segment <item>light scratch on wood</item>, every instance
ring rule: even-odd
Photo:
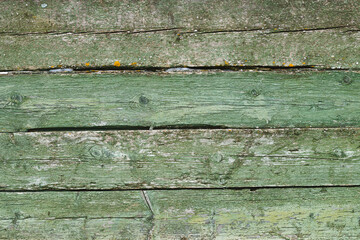
[[[147,206],[151,212],[151,217],[150,215],[149,219],[151,223],[151,228],[149,230],[147,234],[147,240],[151,240],[152,238],[152,234],[154,230],[155,226],[154,217],[154,212],[151,204],[150,199],[146,192],[147,191],[141,190],[141,193],[144,200]]]

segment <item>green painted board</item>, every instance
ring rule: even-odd
[[[359,26],[360,22],[359,17],[360,4],[357,0],[337,1],[324,0],[312,1],[299,0],[290,2],[276,0],[261,0],[250,3],[245,0],[205,0],[201,1],[191,0],[180,1],[172,0],[145,0],[139,1],[125,0],[121,1],[113,0],[100,1],[96,0],[57,0],[33,1],[19,0],[15,2],[8,0],[1,0],[0,5],[0,32],[4,34],[22,34],[33,33],[37,34],[59,32],[94,32],[147,30],[176,28],[189,31],[197,29],[207,31],[246,29],[293,30],[350,26]]]
[[[33,218],[16,221],[14,221],[15,214],[11,219],[0,220],[0,239],[13,240],[17,240],[21,239],[25,240],[67,240],[90,240],[97,239],[116,240],[147,239],[147,233],[151,227],[152,224],[141,218],[111,218],[89,219],[84,218],[52,219],[39,219]]]
[[[27,70],[46,69],[60,66],[80,69],[85,68],[93,69],[100,68],[108,69],[166,67],[184,66],[197,67],[227,67],[231,66],[244,67],[264,66],[275,67],[309,67],[326,68],[359,69],[360,53],[360,31],[353,31],[349,28],[312,31],[302,31],[273,33],[260,30],[259,31],[203,33],[196,32],[182,33],[176,30],[155,31],[133,34],[124,33],[104,34],[69,34],[11,35],[0,35],[0,70]]]
[[[45,69],[58,66],[81,68],[106,68],[118,66],[127,68],[132,67],[209,66],[313,66],[321,68],[359,68],[360,12],[360,5],[358,0],[340,1],[320,0],[311,2],[302,0],[287,2],[276,0],[263,0],[254,2],[230,0],[201,1],[189,0],[185,1],[167,0],[122,1],[110,0],[106,1],[84,0],[58,1],[54,0],[44,1],[18,1],[2,0],[0,4],[0,70]]]
[[[325,188],[321,189],[266,189],[254,191],[245,190],[239,191],[216,190],[212,191],[195,191],[149,192],[149,197],[155,216],[156,222],[153,229],[154,239],[188,239],[323,239],[356,239],[360,238],[359,221],[359,188]]]
[[[151,218],[152,214],[142,197],[139,191],[135,192],[38,192],[26,193],[20,192],[12,193],[0,192],[0,239],[145,239],[148,229],[152,227],[148,219]]]
[[[46,74],[0,76],[0,132],[12,132],[43,128],[62,128],[66,130],[71,127],[75,128],[108,127],[128,129],[159,127],[208,127],[260,128],[289,127],[333,127],[360,126],[360,94],[360,73],[342,71],[312,72],[293,72],[246,72],[175,74],[168,73],[162,74],[70,74],[66,75]]]
[[[359,148],[360,136],[360,129],[305,129],[247,130],[225,129],[223,130],[168,130],[134,131],[80,132],[63,132],[0,134],[0,154],[1,190],[47,190],[52,189],[75,190],[147,189],[170,188],[219,188],[281,186],[335,186],[360,185],[360,152]]]
[[[359,224],[360,188],[321,188],[311,189],[305,188],[291,189],[283,189],[259,189],[255,191],[245,190],[211,190],[149,191],[143,192],[139,191],[81,192],[52,192],[0,193],[0,238],[5,239],[255,239],[358,239],[360,235]]]

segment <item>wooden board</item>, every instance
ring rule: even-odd
[[[252,2],[242,0],[140,0],[68,0],[20,1],[1,0],[0,8],[0,239],[219,239],[360,239],[360,207],[360,144],[360,72],[360,4],[359,0],[337,1],[324,0],[308,1],[261,0]],[[138,73],[106,74],[97,70],[168,70],[161,73]],[[77,74],[47,74],[62,68]],[[15,74],[17,70],[37,70],[32,75]],[[241,72],[246,69],[279,71],[259,72]],[[186,73],[178,74],[178,67],[185,67]],[[222,72],[218,70],[242,70],[238,72]],[[98,74],[78,74],[89,71]]]
[[[259,189],[255,191],[245,190],[182,190],[178,191],[82,192],[54,192],[0,193],[0,238],[7,239],[140,239],[251,239],[255,238],[264,239],[356,239],[360,237],[359,222],[360,188],[349,188],[283,189]]]
[[[152,215],[139,191],[137,192],[42,192],[24,193],[20,192],[16,193],[0,193],[0,239],[145,239],[147,233],[152,226],[148,220]]]
[[[208,67],[227,66],[313,66],[321,68],[346,68],[359,69],[360,28],[359,13],[360,5],[357,0],[343,1],[320,0],[311,2],[302,0],[287,2],[276,0],[267,1],[263,0],[250,4],[246,0],[206,1],[155,1],[151,0],[139,1],[94,1],[83,0],[31,2],[22,0],[15,3],[9,0],[0,1],[0,70],[46,69],[59,66],[76,68],[159,67],[184,66],[204,66]]]
[[[271,33],[266,31],[238,31],[208,33],[194,32],[184,33],[174,30],[153,31],[134,34],[123,33],[105,34],[73,34],[7,35],[0,36],[0,51],[1,55],[0,70],[30,70],[55,68],[59,66],[80,69],[88,68],[93,69],[101,68],[108,69],[168,67],[184,66],[197,67],[227,67],[231,66],[244,67],[264,66],[275,67],[307,67],[353,69],[359,69],[360,31],[349,31],[352,29],[346,27],[342,29],[333,29],[314,31],[303,31]]]
[[[233,127],[237,128],[292,127],[331,127],[360,126],[360,98],[358,90],[360,86],[360,74],[355,72],[328,72],[239,72],[199,74],[148,74],[92,75],[86,74],[63,75],[49,74],[0,76],[0,132],[25,131],[29,129],[58,128],[65,130],[72,128],[92,128],[97,127],[123,129],[178,127]]]
[[[0,167],[1,177],[0,190],[47,190],[51,189],[78,190],[130,189],[187,188],[224,188],[247,187],[282,186],[337,186],[360,185],[359,152],[360,133],[359,129],[334,129],[242,130],[175,130],[84,132],[63,132],[0,134]]]
[[[121,1],[113,0],[102,1],[92,0],[47,0],[42,2],[34,1],[18,0],[16,3],[10,0],[1,0],[0,5],[0,32],[4,34],[50,33],[57,32],[93,32],[116,31],[129,31],[178,28],[189,31],[197,29],[209,31],[224,30],[249,29],[292,30],[300,30],[347,26],[359,26],[359,12],[360,4],[357,0],[339,1],[322,0],[312,1],[299,0],[290,2],[275,0],[261,0],[251,3],[245,0],[205,0],[201,1],[189,0],[180,1],[172,0],[162,0],[158,1],[150,0],[137,1],[125,0]]]

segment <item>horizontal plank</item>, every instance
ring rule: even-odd
[[[210,239],[218,238],[231,239],[335,239],[356,239],[360,237],[359,224],[359,212],[357,208],[359,204],[359,188],[348,189],[344,188],[336,189],[325,189],[265,189],[252,192],[248,190],[240,191],[223,191],[219,190],[209,191],[195,191],[149,192],[149,198],[152,204],[156,221],[153,234],[161,239],[178,239],[183,236],[187,238],[201,239],[202,237]]]
[[[256,238],[265,239],[355,239],[360,238],[359,224],[360,188],[337,188],[289,189],[260,189],[255,191],[245,190],[193,190],[165,191],[129,192],[50,192],[0,193],[0,237],[6,239],[50,239],[165,239],[244,239]],[[124,211],[131,216],[143,216],[153,214],[146,218],[117,218],[124,215]],[[147,214],[142,210],[146,202]],[[143,205],[138,204],[142,197]]]
[[[358,93],[360,86],[360,74],[355,72],[335,71],[326,72],[240,72],[197,74],[133,74],[107,75],[95,74],[63,75],[49,74],[0,76],[0,132],[25,131],[29,129],[49,128],[92,127],[143,128],[172,126],[181,127],[207,126],[240,128],[271,127],[331,127],[360,126],[359,110],[360,106],[360,97]]]
[[[192,66],[239,66],[276,66],[280,67],[315,66],[319,68],[344,68],[359,69],[360,31],[345,27],[341,28],[272,33],[268,31],[259,30],[259,31],[182,32],[178,30],[169,30],[131,33],[112,33],[106,34],[86,33],[72,34],[8,35],[0,35],[0,51],[1,55],[0,70],[23,70],[46,69],[60,66],[74,68],[122,68]]]
[[[356,0],[342,1],[319,0],[310,2],[302,0],[290,2],[275,0],[262,0],[252,4],[244,0],[168,1],[155,1],[151,0],[137,1],[122,1],[110,0],[106,1],[84,0],[34,2],[2,0],[0,4],[0,70],[44,69],[59,66],[81,68],[138,67],[205,66],[316,66],[323,68],[359,68],[359,31],[360,27],[359,14],[360,3]]]
[[[46,240],[51,239],[63,240],[67,239],[71,240],[104,239],[147,239],[149,229],[151,229],[151,223],[144,219],[132,218],[125,219],[119,218],[111,218],[89,219],[85,218],[45,219],[27,218],[18,220],[14,220],[16,215],[14,215],[12,219],[6,220],[0,220],[0,239],[19,239],[38,240],[42,239]]]
[[[360,185],[359,153],[360,129],[326,129],[248,130],[225,129],[223,130],[168,130],[134,131],[82,132],[61,132],[0,134],[0,170],[2,174],[0,186],[1,190],[84,189],[103,190],[107,189],[208,188],[277,186],[319,186],[342,185]]]
[[[146,30],[175,28],[185,30],[192,30],[196,29],[206,31],[244,29],[260,29],[299,30],[307,28],[324,28],[349,25],[354,26],[359,25],[359,12],[360,4],[357,0],[340,1],[320,0],[311,2],[303,0],[288,2],[276,0],[260,0],[250,4],[245,0],[212,0],[196,1],[192,0],[180,1],[173,0],[161,1],[146,0],[140,1],[126,0],[122,1],[110,0],[105,1],[89,0],[74,0],[66,1],[48,0],[43,2],[19,0],[15,3],[10,0],[1,0],[0,5],[0,32],[17,34],[59,32],[100,32]]]
[[[135,192],[60,192],[7,193],[5,192],[0,193],[0,239],[118,239],[119,235],[123,239],[144,239],[151,226],[147,219],[152,216],[152,214],[139,190]]]

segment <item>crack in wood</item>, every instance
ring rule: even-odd
[[[74,35],[85,34],[91,34],[100,35],[105,34],[103,35],[110,34],[135,34],[144,33],[163,32],[175,30],[179,30],[179,28],[163,28],[161,29],[140,30],[124,30],[104,31],[81,31],[73,32],[69,31],[63,32],[52,31],[42,32],[30,32],[20,33],[4,32],[0,32],[0,35],[16,36],[33,35],[66,35],[70,34]]]
[[[195,30],[185,31],[181,28],[173,27],[175,28],[166,28],[143,30],[123,30],[101,31],[71,31],[59,32],[55,31],[37,32],[26,32],[22,33],[6,32],[0,32],[0,36],[2,35],[13,36],[36,35],[64,35],[71,34],[75,35],[86,34],[102,35],[113,34],[132,34],[151,33],[173,31],[178,31],[177,34],[205,34],[228,33],[233,33],[254,32],[258,32],[266,34],[291,33],[302,32],[318,31],[322,31],[346,28],[357,27],[353,25],[342,25],[340,26],[335,26],[316,28],[291,29],[279,30],[275,30],[271,28],[264,28],[242,29],[215,30],[206,31],[208,30]],[[351,29],[344,32],[355,32],[360,31],[359,29]],[[192,29],[197,29],[196,26]],[[201,29],[200,26],[198,29]]]
[[[154,216],[154,212],[149,198],[145,190],[141,190],[142,196],[147,206],[151,212],[152,213],[152,217]]]
[[[338,185],[324,184],[322,185],[306,185],[302,186],[296,185],[289,186],[283,185],[265,185],[261,186],[241,187],[190,187],[168,188],[160,188],[156,187],[152,188],[130,188],[126,189],[120,188],[105,188],[101,189],[75,188],[64,189],[50,188],[46,188],[34,190],[29,189],[5,190],[0,189],[0,193],[15,193],[38,192],[120,192],[143,191],[170,191],[191,190],[195,191],[222,190],[232,190],[236,191],[241,190],[247,190],[254,191],[262,189],[302,189],[315,188],[313,189],[320,188],[356,188],[360,187],[360,184],[346,184]]]
[[[316,28],[306,28],[302,29],[286,30],[279,30],[270,32],[264,34],[270,34],[287,33],[305,32],[320,31],[332,30],[337,29],[355,27],[352,25],[344,25],[342,26],[334,26],[330,27]],[[344,32],[350,31],[352,30],[347,30]]]
[[[146,235],[147,236],[147,240],[151,240],[153,235],[153,233],[155,226],[154,216],[155,216],[150,199],[145,190],[141,190],[141,194],[146,204],[146,205],[151,212],[151,214],[148,218],[148,219],[151,224],[151,228],[150,226],[149,230]]]

